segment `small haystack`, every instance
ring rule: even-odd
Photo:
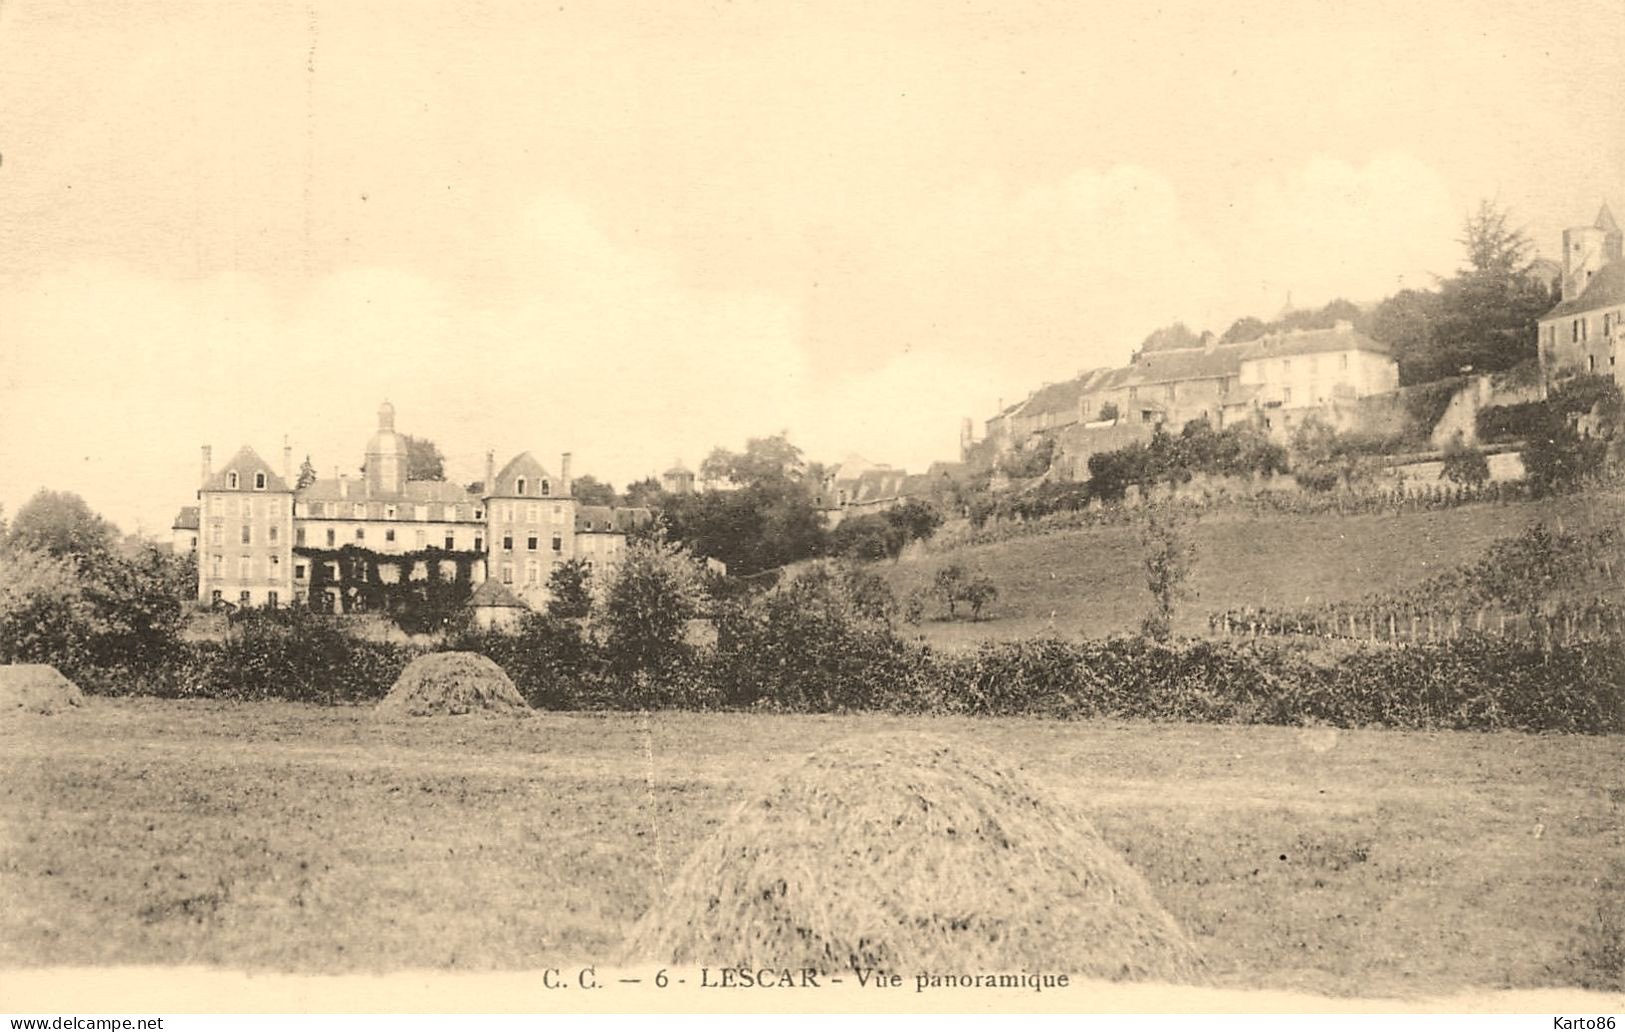
[[[480,713],[499,714],[523,714],[531,712],[527,702],[500,666],[486,656],[468,652],[442,652],[418,657],[407,665],[385,698],[378,703],[375,711],[384,716],[430,716]]]
[[[820,750],[736,812],[688,859],[664,895],[630,932],[626,948],[627,963],[725,964],[838,972],[867,967],[898,974],[1045,971],[1116,980],[1195,981],[1202,966],[1195,949],[1140,877],[1099,836],[1087,820],[1026,780],[1010,764],[984,749],[927,736],[859,738]]]
[[[0,666],[0,713],[19,712],[50,715],[83,705],[83,693],[79,687],[63,675],[53,666],[46,664],[14,664]]]

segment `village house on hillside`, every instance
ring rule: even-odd
[[[211,448],[203,446],[199,506],[183,508],[174,525],[176,545],[197,549],[198,600],[256,607],[314,602],[319,608],[341,608],[338,560],[322,557],[349,546],[384,557],[418,557],[413,563],[379,565],[379,577],[387,579],[404,567],[411,579],[466,580],[475,586],[491,578],[507,589],[496,598],[516,597],[533,606],[545,605],[552,569],[577,557],[599,572],[611,570],[624,558],[627,530],[653,519],[649,511],[577,505],[572,495],[570,454],[563,454],[556,476],[526,451],[496,470],[493,452],[486,455],[486,478],[474,491],[443,481],[408,480],[405,441],[394,429],[394,407],[386,402],[379,408],[377,429],[366,446],[364,473],[358,477],[338,475],[295,486],[291,450],[284,446],[281,470],[274,469],[251,448],[244,446],[218,470],[212,468]],[[196,534],[186,536],[187,522],[195,522]]]
[[[1250,421],[1283,439],[1313,411],[1335,417],[1338,404],[1398,389],[1398,365],[1389,348],[1340,321],[1332,328],[1273,334],[1242,343],[1221,343],[1208,333],[1197,346],[1142,350],[1125,367],[1089,370],[1066,382],[1046,385],[1022,402],[1007,407],[986,423],[986,437],[998,452],[1006,452],[1039,434],[1053,434],[1059,446],[1056,462],[1063,478],[1084,478],[1088,455],[1148,438],[1158,424],[1177,430],[1191,420],[1206,419],[1217,429]]]
[[[1620,339],[1625,336],[1625,236],[1607,205],[1603,205],[1593,225],[1564,230],[1560,303],[1538,321],[1539,355],[1543,380],[1548,383],[1581,374],[1609,375],[1618,383],[1624,383],[1618,357]]]
[[[905,489],[910,479],[905,470],[873,463],[857,455],[848,455],[839,466],[827,472],[816,488],[814,500],[827,525],[833,527],[846,517],[885,511],[901,503],[907,496]]]

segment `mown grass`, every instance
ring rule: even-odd
[[[853,732],[925,730],[972,739],[1007,756],[1056,793],[1077,800],[1200,944],[1220,985],[1407,997],[1469,988],[1618,987],[1617,958],[1625,743],[1620,738],[1370,732],[1252,727],[908,718],[681,714],[540,715],[526,720],[376,721],[367,711],[294,705],[96,699],[79,715],[11,720],[0,729],[0,965],[198,964],[305,972],[528,969],[608,957],[685,855],[761,777],[784,769],[811,748]]]
[[[1577,533],[1619,523],[1625,516],[1621,495],[1599,491],[1536,502],[1467,505],[1451,509],[1395,515],[1252,516],[1223,512],[1192,523],[1187,533],[1196,550],[1187,598],[1180,603],[1174,626],[1182,634],[1206,634],[1207,614],[1245,605],[1275,609],[1357,599],[1371,592],[1397,592],[1459,565],[1476,561],[1494,540],[1516,534],[1532,522],[1545,521]],[[1100,526],[959,548],[872,566],[900,598],[915,590],[929,592],[936,570],[955,562],[990,576],[1000,593],[982,621],[943,621],[940,605],[932,599],[918,633],[938,647],[966,648],[987,640],[1011,640],[1042,635],[1088,638],[1135,632],[1150,606],[1137,530],[1132,526]]]

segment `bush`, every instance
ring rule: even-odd
[[[877,614],[872,598],[864,598],[869,587],[820,566],[807,570],[777,590],[729,613],[720,629],[716,671],[723,679],[718,692],[725,705],[768,707],[802,713],[891,708],[915,680],[913,670],[922,653],[905,645],[892,631],[888,620]]]
[[[906,543],[906,530],[891,521],[883,514],[866,514],[843,519],[830,534],[829,547],[831,554],[862,561],[875,561],[897,557]]]
[[[1526,477],[1531,493],[1538,498],[1574,490],[1601,472],[1606,452],[1606,441],[1582,437],[1561,417],[1550,418],[1544,429],[1533,434],[1526,443],[1522,456]]]
[[[483,653],[502,667],[533,709],[593,709],[613,707],[616,695],[609,677],[607,655],[577,620],[546,614],[528,613],[516,626],[504,629],[468,630],[446,643],[447,650]]]
[[[1471,487],[1479,487],[1489,481],[1489,470],[1487,458],[1484,452],[1477,447],[1461,445],[1459,438],[1445,452],[1440,477],[1454,483]]]

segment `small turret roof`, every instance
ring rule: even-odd
[[[1621,229],[1606,202],[1601,205],[1594,227],[1609,233],[1620,233]]]

